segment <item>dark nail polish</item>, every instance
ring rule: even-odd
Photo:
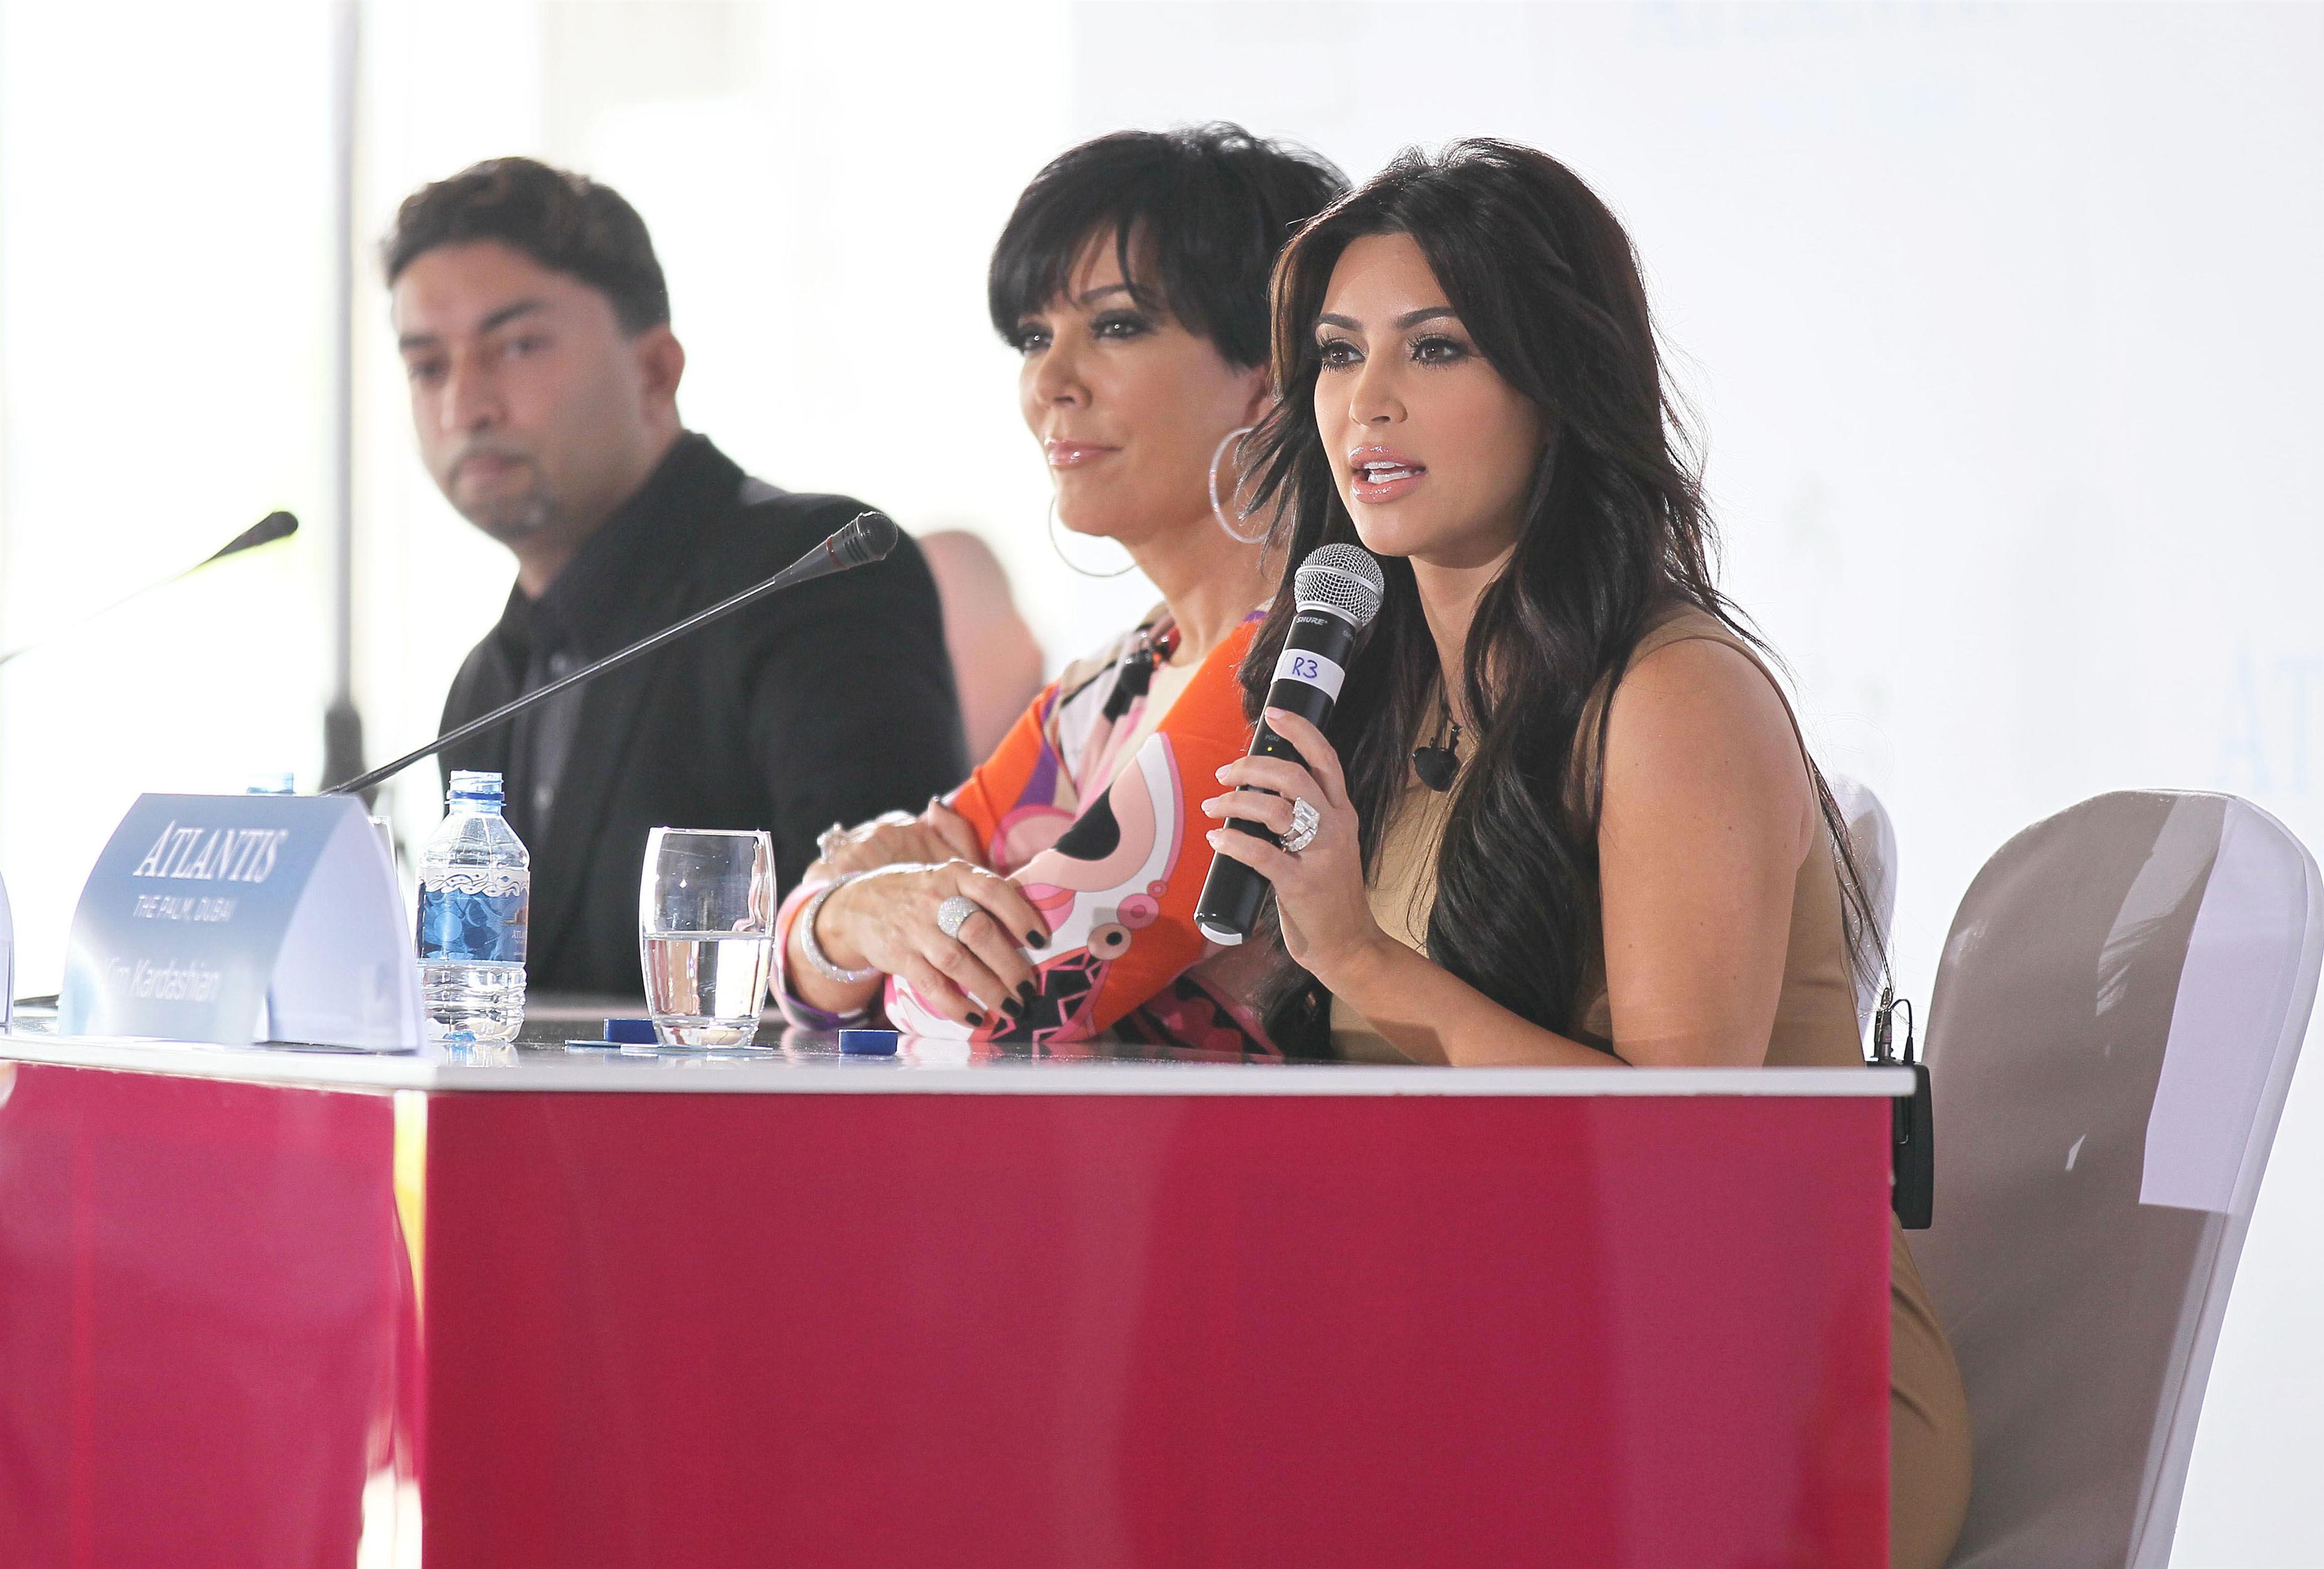
[[[1046,946],[1047,939],[1045,934],[1036,931],[1028,931],[1027,939],[1028,946],[1037,948]]]
[[[985,1018],[981,1014],[974,1011],[970,1011],[965,1014],[966,1020],[972,1028],[981,1028],[985,1024]]]
[[[1018,990],[1019,998],[1028,1003],[1038,992],[1038,989],[1034,982],[1028,981],[1020,984]]]

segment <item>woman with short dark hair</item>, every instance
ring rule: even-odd
[[[882,1007],[890,1022],[916,1033],[1021,1038],[1053,1046],[1100,1033],[1236,1050],[1265,1043],[1231,955],[1210,960],[1191,916],[1211,859],[1190,805],[1248,743],[1236,672],[1273,580],[1259,520],[1239,506],[1240,443],[1270,406],[1267,285],[1277,254],[1295,231],[1345,188],[1339,172],[1310,153],[1222,125],[1163,133],[1123,132],[1074,147],[1043,171],[1022,195],[995,248],[988,284],[992,325],[1020,355],[1019,404],[1056,485],[1051,530],[1116,540],[1165,601],[1097,654],[1070,665],[964,787],[921,815],[835,832],[781,918],[779,990],[795,1021],[829,1028]]]
[[[1277,266],[1274,349],[1281,402],[1263,429],[1261,494],[1287,506],[1286,566],[1329,542],[1358,544],[1380,557],[1387,591],[1324,731],[1272,709],[1265,716],[1305,761],[1237,760],[1205,813],[1256,822],[1282,838],[1214,830],[1212,844],[1270,880],[1280,968],[1267,998],[1273,1037],[1287,1049],[1497,1065],[1862,1066],[1851,968],[1871,937],[1840,818],[1757,641],[1713,584],[1709,518],[1668,398],[1636,256],[1619,222],[1575,175],[1541,152],[1497,142],[1468,142],[1435,160],[1409,152],[1305,229]],[[1958,1372],[1898,1231],[1892,1255],[1892,1551],[1898,1564],[1941,1564],[1967,1508],[1969,1429]],[[1247,713],[1259,717],[1294,610],[1279,593],[1243,667]]]

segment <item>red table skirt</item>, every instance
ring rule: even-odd
[[[410,1561],[416,1530],[427,1569],[733,1564],[1258,1565],[1877,1565],[1886,1562],[1888,1103],[1873,1098],[909,1094],[372,1094],[0,1063],[0,1564],[9,1569],[273,1569]]]

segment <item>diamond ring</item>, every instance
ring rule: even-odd
[[[835,822],[818,835],[815,843],[819,859],[828,861],[849,843],[851,835],[844,825]]]
[[[1305,850],[1315,839],[1320,825],[1320,813],[1305,798],[1295,798],[1290,829],[1277,840],[1281,850],[1295,855]]]
[[[961,930],[966,920],[982,908],[976,901],[964,896],[956,895],[947,899],[939,905],[936,917],[937,926],[946,937],[957,940]]]

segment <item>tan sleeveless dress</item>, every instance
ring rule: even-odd
[[[1891,1561],[1901,1569],[1938,1569],[1958,1537],[1969,1495],[1970,1426],[1959,1372],[1904,1239],[1892,1222],[1891,1360]],[[1766,1059],[1767,1066],[1861,1066],[1865,1061],[1846,946],[1837,861],[1828,835],[1820,835],[1796,877],[1783,985]],[[1423,955],[1434,897],[1436,855],[1453,794],[1430,791],[1415,779],[1398,803],[1369,894],[1373,915],[1389,934]],[[1602,931],[1593,928],[1571,1038],[1610,1052],[1616,1045],[1602,956]],[[1766,673],[1756,653],[1714,618],[1688,605],[1665,616],[1641,639],[1631,663],[1674,642],[1702,638],[1736,648]],[[1343,1057],[1363,1061],[1401,1058],[1358,1011],[1334,1000],[1331,1020],[1333,1046]],[[1586,709],[1580,734],[1591,736],[1608,692],[1601,688]]]

